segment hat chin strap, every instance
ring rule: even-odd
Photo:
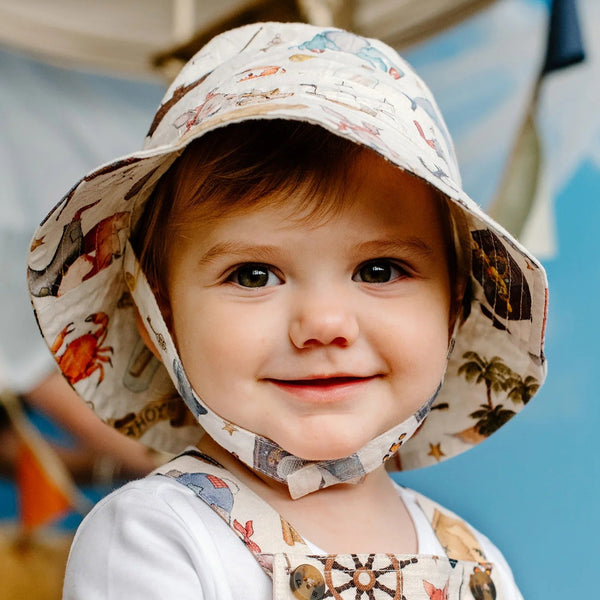
[[[163,364],[180,395],[206,433],[221,446],[250,468],[274,480],[287,485],[291,498],[296,499],[323,488],[340,483],[359,483],[365,475],[379,467],[394,454],[415,432],[429,413],[441,384],[431,398],[418,410],[406,420],[373,439],[356,452],[346,457],[329,460],[306,460],[289,453],[275,442],[245,429],[219,416],[206,405],[191,386],[153,293],[129,243],[126,243],[124,262],[125,279],[148,334],[155,342]]]
[[[366,474],[376,469],[396,453],[399,448],[412,436],[429,412],[437,391],[414,415],[370,441],[358,451],[348,456],[338,459],[315,461],[305,460],[291,454],[274,442],[255,434],[251,434],[254,438],[254,453],[252,462],[244,461],[249,467],[277,481],[287,485],[290,495],[294,499],[338,483],[359,483]],[[228,451],[232,451],[226,436],[220,435],[215,440]]]

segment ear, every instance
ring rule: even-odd
[[[135,317],[137,329],[140,336],[144,343],[147,347],[158,360],[162,362],[161,357],[154,343],[144,325],[142,317],[136,307],[135,312]]]

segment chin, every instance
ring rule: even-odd
[[[353,454],[362,448],[369,440],[351,443],[348,439],[342,440],[329,439],[319,440],[319,443],[307,444],[301,442],[297,444],[286,444],[278,443],[282,448],[291,454],[305,460],[316,461],[335,460],[347,457]]]

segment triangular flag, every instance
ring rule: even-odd
[[[19,510],[21,522],[26,530],[30,530],[64,516],[72,507],[72,503],[68,493],[65,493],[46,470],[28,444],[21,442],[17,458],[16,479],[19,495]]]
[[[66,468],[52,448],[27,418],[14,395],[4,392],[2,396],[2,401],[20,442],[16,468],[21,523],[26,533],[61,517],[69,510],[74,510],[83,514],[89,509],[90,503],[78,490]]]
[[[542,75],[576,64],[584,60],[585,53],[576,4],[576,0],[552,0],[545,60],[542,70]]]

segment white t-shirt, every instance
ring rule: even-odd
[[[266,600],[272,597],[271,581],[242,542],[219,516],[188,488],[175,481],[162,477],[149,477],[128,483],[99,502],[86,517],[76,533],[67,566],[63,595],[64,600],[136,599],[219,600]],[[412,492],[398,486],[398,490],[412,517],[416,526],[419,554],[446,555]],[[484,552],[500,578],[509,600],[522,600],[509,567],[498,549],[484,535],[474,532]],[[308,542],[315,554],[326,553]]]

